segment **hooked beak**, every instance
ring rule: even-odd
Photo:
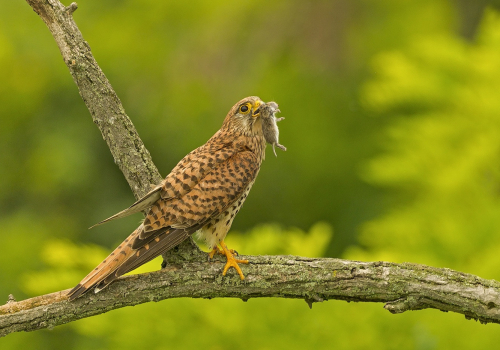
[[[257,117],[260,115],[260,107],[263,103],[264,102],[257,100],[253,105],[253,110],[252,117],[256,118]]]

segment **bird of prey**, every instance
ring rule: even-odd
[[[227,248],[224,239],[235,217],[246,198],[256,178],[265,154],[266,141],[262,129],[261,110],[267,105],[259,97],[252,96],[243,99],[234,105],[225,118],[222,126],[205,144],[186,155],[162,182],[128,208],[97,224],[97,225],[147,209],[147,214],[142,224],[125,239],[111,254],[68,293],[69,300],[74,300],[92,288],[97,292],[108,285],[120,276],[135,269],[179,244],[197,231],[211,249],[210,257],[217,253],[224,254],[228,259],[223,271],[224,276],[230,267],[234,267],[243,281],[244,276],[238,264],[249,261],[236,259],[234,251]]]

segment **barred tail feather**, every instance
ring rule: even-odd
[[[86,293],[90,289],[98,284],[108,276],[113,273],[116,269],[120,267],[123,262],[132,255],[134,251],[131,247],[133,241],[139,234],[142,229],[142,225],[141,225],[101,263],[93,270],[75,287],[68,293],[69,299],[71,301]]]
[[[96,286],[96,293],[104,288],[120,276],[133,270],[178,245],[203,226],[203,224],[199,224],[188,228],[182,229],[177,229],[169,227],[158,230],[143,240],[139,239],[140,233],[144,230],[142,225],[137,229],[117,248],[99,265],[90,273],[75,287],[68,294],[70,301],[74,300],[85,293],[92,288]],[[133,246],[139,247],[133,250]]]

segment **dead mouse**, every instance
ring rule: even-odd
[[[274,114],[281,111],[278,108],[278,104],[274,102],[268,102],[261,109],[262,128],[264,137],[267,142],[273,146],[273,151],[276,157],[275,145],[279,148],[284,151],[286,151],[286,147],[280,144],[279,143],[279,129],[276,123],[286,118],[276,118]]]

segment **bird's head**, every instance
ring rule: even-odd
[[[232,107],[225,119],[223,124],[223,128],[225,127],[242,133],[248,136],[258,135],[262,135],[262,129],[260,117],[260,113],[261,109],[265,104],[258,96],[250,96],[241,100]]]

